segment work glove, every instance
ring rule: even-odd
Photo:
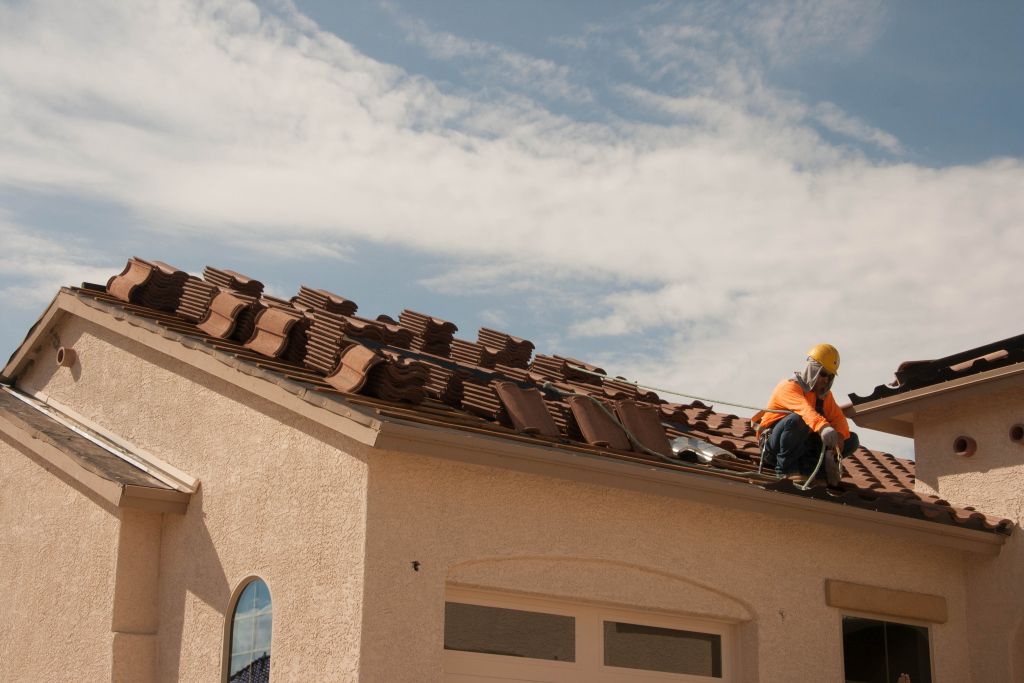
[[[830,426],[825,426],[820,432],[821,439],[826,449],[830,450],[841,447],[843,440],[841,436],[835,429]]]

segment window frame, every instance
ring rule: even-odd
[[[937,681],[934,640],[934,627],[938,625],[932,622],[901,617],[897,617],[864,611],[847,609],[837,609],[836,625],[838,630],[841,660],[840,661],[841,669],[845,671],[846,654],[845,649],[845,640],[843,628],[843,617],[850,617],[908,626],[925,628],[927,632],[929,651],[929,663],[932,681]]]
[[[270,596],[271,614],[273,614],[274,599],[268,581],[262,576],[253,574],[247,576],[238,582],[230,597],[225,615],[222,642],[222,666],[221,683],[229,683],[230,675],[232,640],[236,609],[239,601],[246,588],[256,580],[262,581]],[[272,621],[271,632],[271,661],[273,658],[275,631]]]
[[[668,683],[727,683],[738,680],[738,653],[735,623],[690,616],[662,610],[623,607],[582,600],[575,601],[449,585],[444,596],[445,601],[569,616],[575,619],[576,635],[575,662],[538,660],[500,655],[443,650],[445,674],[477,675],[482,674],[514,676],[528,670],[539,676],[549,675],[558,680],[596,671],[600,681],[664,681]],[[604,665],[604,621],[611,621],[720,635],[722,668],[721,678]]]

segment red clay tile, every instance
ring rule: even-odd
[[[243,346],[270,357],[277,357],[282,353],[288,344],[290,331],[303,317],[301,313],[293,309],[287,309],[275,306],[263,309],[256,317],[254,334]]]
[[[512,382],[494,382],[494,388],[505,408],[515,428],[519,431],[530,433],[537,433],[548,436],[559,436],[559,430],[547,409],[540,391],[535,388],[524,389]]]
[[[611,411],[605,403],[601,402],[605,410],[598,406],[595,399],[583,396],[569,396],[566,400],[587,443],[591,445],[613,448],[619,450],[631,450],[631,445],[625,433],[606,411]]]
[[[213,337],[222,338],[230,337],[235,327],[237,317],[240,311],[250,306],[252,302],[251,298],[241,296],[228,291],[221,291],[212,299],[206,318],[198,324],[199,329]]]
[[[354,344],[342,353],[336,371],[326,377],[326,381],[333,387],[344,393],[356,393],[363,387],[367,380],[370,369],[385,360],[372,350],[359,344]]]
[[[230,289],[248,296],[259,298],[263,293],[264,285],[259,281],[231,270],[219,269],[207,265],[202,275],[204,279],[224,289]]]
[[[646,448],[667,457],[672,455],[670,444],[660,420],[659,410],[652,406],[641,405],[631,400],[620,400],[615,403],[615,413],[624,427]],[[633,450],[639,450],[636,445],[632,444]]]

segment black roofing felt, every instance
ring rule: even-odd
[[[72,430],[48,415],[23,402],[6,391],[0,389],[0,411],[6,419],[27,432],[31,437],[56,448],[69,456],[85,469],[104,479],[126,485],[163,489],[171,489],[167,485],[102,447]]]

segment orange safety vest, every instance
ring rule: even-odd
[[[759,433],[785,417],[787,413],[773,412],[766,412],[771,409],[791,411],[799,415],[813,432],[818,432],[827,425],[832,426],[844,439],[848,439],[850,435],[848,422],[836,403],[831,391],[823,398],[822,414],[816,410],[817,396],[813,391],[804,392],[796,381],[787,379],[780,382],[775,388],[769,400],[765,410],[760,411],[751,418],[752,423],[761,422],[757,428]]]

